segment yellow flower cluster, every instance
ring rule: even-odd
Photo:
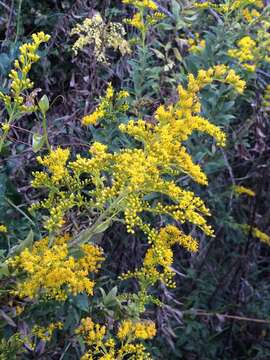
[[[41,44],[48,41],[51,37],[42,32],[32,35],[32,43],[26,43],[20,46],[20,54],[19,58],[15,60],[14,65],[14,69],[11,70],[9,76],[12,81],[10,87],[11,91],[11,95],[6,95],[0,92],[0,99],[3,100],[8,111],[12,105],[12,100],[18,106],[18,110],[25,112],[27,111],[31,112],[35,109],[32,107],[27,107],[24,102],[23,92],[32,88],[34,84],[29,78],[28,75],[31,69],[32,65],[40,59],[39,55],[36,54]]]
[[[7,133],[10,129],[10,125],[7,123],[0,123],[2,131],[5,133]]]
[[[120,130],[135,138],[140,145],[136,148],[126,148],[111,154],[105,145],[95,142],[90,149],[91,159],[78,156],[75,160],[67,162],[68,153],[58,148],[40,161],[49,168],[50,175],[41,172],[35,173],[34,187],[46,187],[49,192],[48,197],[34,207],[48,209],[50,216],[45,227],[50,230],[60,229],[63,223],[64,216],[73,211],[92,208],[96,217],[91,219],[89,228],[76,238],[78,245],[87,233],[87,240],[107,227],[114,221],[124,218],[128,232],[134,233],[137,228],[142,230],[148,237],[151,246],[146,254],[143,267],[134,274],[154,284],[159,279],[168,285],[173,286],[171,266],[173,261],[172,247],[176,244],[180,244],[190,251],[195,252],[198,246],[197,241],[184,234],[175,226],[169,226],[157,231],[144,223],[142,214],[163,215],[181,224],[190,223],[198,227],[207,235],[213,236],[213,230],[207,223],[206,218],[210,213],[203,201],[192,192],[183,188],[173,180],[186,174],[199,184],[207,185],[207,178],[200,166],[194,163],[185,146],[186,141],[195,130],[214,136],[219,146],[225,146],[225,135],[220,128],[212,124],[200,115],[201,107],[199,95],[201,89],[205,86],[218,82],[230,84],[239,93],[243,92],[245,84],[234,71],[223,65],[218,65],[207,70],[200,70],[196,77],[190,73],[186,87],[180,85],[178,89],[179,98],[177,102],[167,107],[161,105],[155,112],[156,123],[152,124],[142,119],[131,120],[126,124],[120,124]],[[57,170],[52,166],[53,159],[62,157]],[[111,98],[113,91],[109,87],[106,97]],[[64,174],[60,180],[53,178],[59,173]],[[157,197],[155,201],[150,200],[153,194]]]
[[[198,9],[206,9],[211,8],[218,12],[218,13],[223,14],[231,13],[239,10],[242,11],[246,8],[252,6],[254,6],[258,8],[263,8],[264,4],[263,1],[259,0],[236,0],[226,3],[217,4],[214,2],[210,1],[206,1],[202,3],[198,2],[193,3],[192,6]]]
[[[234,11],[240,9],[241,9],[248,6],[255,6],[259,8],[263,8],[264,6],[264,4],[262,0],[235,0],[231,2],[230,6],[230,10]]]
[[[156,329],[155,324],[151,321],[138,321],[124,320],[119,326],[117,334],[117,340],[122,342],[118,347],[116,342],[112,337],[108,337],[106,327],[102,325],[93,322],[91,318],[88,317],[81,320],[80,326],[76,329],[76,333],[82,336],[89,349],[82,357],[81,360],[87,360],[92,359],[101,360],[108,360],[123,359],[127,356],[131,356],[131,358],[143,360],[150,360],[151,358],[149,354],[145,351],[145,347],[141,344],[135,342],[138,340],[145,340],[153,338],[156,334]]]
[[[125,279],[132,277],[136,277],[141,281],[153,285],[158,281],[161,281],[169,287],[175,287],[173,280],[174,273],[171,267],[173,263],[173,246],[177,244],[182,246],[191,252],[196,252],[198,249],[198,242],[189,235],[186,235],[176,227],[172,225],[168,225],[158,231],[151,229],[146,225],[142,226],[142,227],[147,234],[148,232],[148,240],[151,247],[148,249],[144,258],[143,265],[140,269],[133,272],[129,272],[121,276]]]
[[[154,11],[158,10],[158,6],[157,5],[154,1],[150,0],[122,0],[123,3],[126,4],[132,5],[138,8],[142,8],[142,9],[146,8]]]
[[[258,56],[258,61],[264,61],[268,63],[270,62],[270,21],[268,20],[264,20],[259,23],[260,26],[257,32],[257,36],[258,50],[257,48]]]
[[[106,327],[99,324],[95,324],[92,320],[92,319],[88,317],[83,319],[82,318],[80,326],[76,329],[76,333],[79,334],[85,334],[84,338],[87,344],[90,345],[94,345],[98,348],[102,346],[103,339],[106,333]]]
[[[32,334],[36,336],[41,340],[46,341],[50,341],[52,337],[53,333],[56,329],[62,329],[63,327],[63,323],[61,322],[58,322],[54,323],[50,323],[47,327],[35,325],[32,329]]]
[[[255,9],[244,8],[242,11],[242,15],[247,22],[250,23],[254,21],[255,19],[259,18],[261,14],[260,13],[260,12]]]
[[[206,43],[204,39],[200,40],[199,35],[200,34],[196,33],[194,38],[189,38],[188,40],[189,50],[190,52],[195,54],[200,53],[204,48],[205,50]]]
[[[125,149],[113,154],[108,153],[104,145],[96,143],[91,151],[92,158],[88,159],[78,156],[76,160],[66,165],[68,150],[56,149],[43,159],[38,160],[46,166],[53,176],[40,172],[35,173],[34,187],[45,187],[58,186],[60,190],[38,205],[34,205],[34,208],[42,207],[48,209],[53,219],[51,223],[60,225],[65,212],[75,206],[83,206],[82,191],[90,182],[96,186],[91,192],[92,201],[87,204],[105,209],[117,200],[117,213],[124,212],[128,231],[133,232],[136,225],[140,225],[140,218],[138,214],[143,211],[166,213],[181,222],[189,221],[201,227],[208,234],[212,233],[205,221],[203,215],[210,215],[202,201],[191,192],[183,190],[172,181],[165,180],[164,175],[178,175],[187,174],[200,184],[207,184],[207,178],[198,165],[194,164],[191,157],[182,143],[187,140],[193,131],[202,131],[214,137],[219,145],[224,146],[225,142],[225,135],[219,128],[197,114],[200,110],[199,92],[202,87],[211,84],[214,80],[231,84],[237,91],[242,92],[245,84],[233,71],[222,65],[218,65],[208,70],[200,70],[197,77],[189,75],[187,88],[179,87],[179,101],[174,105],[167,108],[160,106],[154,115],[159,124],[153,125],[148,123],[141,119],[137,121],[131,120],[127,125],[121,124],[119,128],[143,144],[143,149]],[[146,194],[161,193],[171,198],[174,204],[169,206],[155,208],[143,199]],[[111,179],[111,186],[106,183],[103,173],[107,173]],[[80,174],[88,174],[89,180],[80,181]],[[111,96],[110,87],[107,92],[106,99]],[[114,204],[111,210],[114,214],[116,209]]]
[[[252,190],[243,186],[234,186],[234,192],[241,195],[241,194],[245,194],[251,197],[253,197],[257,194]]]
[[[32,101],[27,101],[26,91],[33,88],[34,84],[28,76],[33,64],[37,62],[40,58],[40,57],[37,53],[41,44],[47,42],[51,37],[43,32],[42,32],[32,34],[32,41],[29,43],[25,43],[19,47],[20,54],[19,58],[15,60],[14,67],[9,74],[11,81],[9,92],[5,93],[0,91],[0,98],[4,103],[7,112],[9,117],[6,122],[1,124],[4,133],[8,133],[11,122],[21,117],[25,113],[30,113],[36,110],[37,108]]]
[[[264,243],[265,243],[270,246],[270,236],[267,234],[263,232],[257,228],[255,226],[252,231],[252,235],[257,238]]]
[[[163,19],[164,19],[165,15],[158,11],[158,6],[154,1],[150,0],[121,0],[125,4],[133,5],[137,10],[131,19],[125,19],[126,23],[138,29],[145,36],[150,26],[152,26],[156,24]],[[150,11],[150,14],[147,12]]]
[[[262,103],[263,109],[265,112],[269,112],[270,106],[270,84],[266,86],[265,91],[263,97],[263,101]]]
[[[7,227],[5,225],[1,225],[0,223],[0,232],[5,233],[7,232]]]
[[[255,34],[256,41],[247,35],[240,39],[237,43],[237,48],[228,50],[228,55],[238,60],[242,67],[251,72],[254,72],[259,64],[263,62],[270,62],[270,37],[269,33],[270,27],[270,22],[266,20],[261,20],[263,21],[258,22],[258,28]]]
[[[116,117],[118,112],[124,112],[128,110],[128,105],[126,101],[130,94],[126,91],[121,91],[116,93],[111,84],[108,85],[105,96],[101,100],[99,105],[94,112],[88,115],[84,116],[82,120],[82,124],[86,126],[91,125],[97,125],[99,121],[101,121],[104,117],[110,121],[114,121]]]
[[[131,19],[127,19],[126,18],[125,23],[134,27],[140,31],[141,32],[145,31],[146,29],[142,14],[140,12],[136,12]]]
[[[35,243],[32,249],[26,248],[19,255],[12,258],[8,261],[10,267],[26,274],[25,279],[17,284],[17,289],[15,292],[20,298],[28,297],[32,299],[41,296],[62,301],[66,299],[69,293],[76,295],[82,292],[86,292],[89,296],[93,294],[94,281],[88,278],[89,273],[93,273],[97,272],[103,259],[102,254],[102,250],[98,247],[91,244],[85,244],[80,246],[79,251],[79,255],[77,258],[69,254],[68,242],[69,236],[64,236],[56,239],[54,244],[50,247],[48,238],[45,238]]]
[[[78,37],[72,48],[76,56],[79,50],[81,50],[87,46],[92,45],[94,46],[94,54],[98,62],[108,64],[108,60],[106,56],[106,49],[111,48],[115,50],[119,50],[123,56],[126,54],[132,53],[128,43],[124,38],[126,33],[124,28],[122,24],[118,23],[110,22],[106,24],[99,13],[97,13],[91,18],[86,18],[82,24],[77,24],[71,31],[70,35],[77,35]]]
[[[37,157],[37,161],[48,169],[51,174],[51,178],[53,183],[57,184],[58,183],[67,175],[67,171],[65,167],[67,161],[69,157],[70,153],[69,149],[65,149],[57,148],[57,149],[51,152],[49,156],[43,158],[39,156]],[[35,183],[31,184],[35,187]]]
[[[153,338],[156,334],[156,327],[154,322],[150,321],[138,321],[124,320],[120,325],[117,333],[117,337],[122,341],[127,338],[134,340],[135,339],[140,339],[144,340]]]
[[[267,234],[263,232],[259,229],[256,227],[252,227],[251,229],[250,225],[245,224],[241,226],[243,227],[242,228],[245,233],[248,234],[250,233],[250,228],[252,236],[258,239],[262,242],[270,246],[270,236]]]
[[[254,63],[255,59],[256,42],[249,36],[246,36],[239,40],[237,44],[238,48],[236,49],[230,49],[227,54],[231,57],[238,59],[239,63],[247,70],[251,72],[255,71],[256,69],[256,64]]]

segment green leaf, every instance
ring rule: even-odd
[[[180,14],[181,10],[181,6],[180,5],[176,0],[172,0],[172,12],[176,19],[177,18],[178,18]]]
[[[32,143],[32,148],[35,153],[39,151],[43,147],[45,140],[45,139],[44,135],[41,135],[37,133],[35,133],[33,134]]]
[[[1,53],[0,56],[0,72],[2,75],[6,75],[6,73],[7,73],[10,66],[10,63],[11,61],[9,57],[6,53]]]
[[[2,279],[4,277],[9,275],[10,274],[8,266],[6,263],[0,263],[0,279]]]
[[[74,303],[77,308],[85,312],[89,312],[89,308],[90,306],[88,296],[85,294],[78,294],[74,300]]]
[[[20,254],[23,250],[27,248],[31,248],[33,244],[34,238],[34,234],[32,230],[33,229],[31,229],[28,234],[25,240],[21,241],[20,241],[18,245],[12,248],[9,255],[13,255],[12,256]]]

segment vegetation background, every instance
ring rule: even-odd
[[[123,19],[131,17],[134,9],[116,0],[50,0],[2,0],[0,4],[0,91],[6,87],[8,75],[18,54],[20,45],[34,33],[41,31],[51,35],[48,46],[41,51],[42,59],[31,69],[31,77],[42,94],[46,94],[50,100],[50,108],[47,114],[47,131],[51,146],[72,147],[73,152],[85,154],[92,139],[110,144],[112,152],[130,141],[117,133],[115,126],[85,128],[81,126],[81,117],[95,110],[110,81],[116,90],[127,89],[134,100],[128,109],[131,116],[137,117],[143,107],[146,120],[153,121],[151,115],[161,103],[169,104],[175,101],[177,84],[185,82],[187,72],[195,74],[202,68],[207,69],[219,63],[231,64],[248,84],[243,96],[231,96],[225,86],[205,88],[202,95],[203,113],[210,121],[224,129],[227,134],[227,145],[221,151],[203,135],[195,135],[189,141],[189,148],[194,160],[202,165],[209,180],[208,187],[187,184],[206,201],[213,215],[210,222],[215,230],[215,239],[203,236],[190,227],[200,241],[199,252],[191,255],[186,251],[176,251],[174,265],[177,287],[170,290],[161,283],[156,289],[156,294],[165,305],[149,307],[147,315],[156,321],[158,335],[152,340],[151,353],[154,359],[185,359],[189,360],[232,359],[270,360],[270,321],[269,246],[255,238],[251,231],[243,232],[240,224],[249,224],[250,228],[255,227],[270,235],[270,182],[270,140],[269,109],[265,101],[265,90],[270,81],[270,65],[264,62],[254,73],[246,73],[226,52],[250,30],[242,17],[231,16],[229,27],[215,8],[203,12],[185,0],[160,0],[156,2],[167,17],[150,30],[147,40],[147,53],[133,58],[108,49],[108,64],[98,63],[91,45],[75,55],[72,49],[74,38],[70,34],[72,28],[98,13],[106,20],[123,23]],[[40,123],[33,114],[19,118],[9,135],[7,143],[0,157],[0,224],[6,224],[10,235],[0,234],[1,257],[21,239],[26,239],[31,231],[38,235],[40,218],[33,218],[27,209],[41,195],[31,187],[32,172],[39,169],[33,149],[33,134],[40,131]],[[59,317],[65,318],[65,334],[56,334],[50,343],[37,342],[35,348],[22,351],[24,345],[15,341],[9,345],[6,340],[14,333],[29,334],[28,316],[42,321],[52,315],[53,304],[34,304],[27,314],[18,317],[15,309],[22,302],[15,298],[11,299],[4,291],[8,280],[2,274],[0,305],[0,333],[3,340],[0,349],[0,359],[77,359],[82,351],[81,344],[76,343],[69,327],[90,312],[92,304],[84,294],[72,299],[57,308]],[[104,249],[106,257],[99,285],[103,290],[103,300],[98,300],[109,316],[116,313],[118,304],[116,282],[119,275],[138,266],[145,251],[145,241],[132,234],[127,234],[124,224],[116,223],[102,234],[98,242]],[[207,43],[201,51],[191,53],[189,39],[196,39],[195,33]],[[234,188],[238,184],[254,190],[256,196],[236,195]],[[129,27],[128,38],[136,36],[136,29]],[[77,226],[70,218],[69,227]]]

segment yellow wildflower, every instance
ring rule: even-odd
[[[154,322],[150,321],[146,321],[142,322],[136,322],[134,325],[134,332],[135,338],[142,339],[144,340],[153,338],[156,334],[156,327]]]
[[[100,119],[101,120],[104,116],[105,114],[104,110],[97,109],[96,111],[95,111],[91,114],[87,115],[82,118],[82,124],[86,126],[91,125],[96,125]]]
[[[270,246],[270,236],[267,234],[263,232],[257,228],[255,226],[252,231],[252,235],[257,238],[261,241],[265,243]]]
[[[253,197],[257,194],[255,192],[250,189],[243,186],[234,186],[234,189],[235,193],[239,194],[242,195],[240,194],[245,194],[251,197]]]
[[[95,111],[91,114],[84,116],[82,120],[82,124],[86,126],[91,125],[96,125],[103,119],[111,120],[112,121],[115,119],[116,113],[128,108],[127,103],[122,99],[126,99],[130,94],[126,91],[121,91],[118,93],[115,92],[111,83],[110,82],[105,92],[105,96],[101,98],[100,104],[98,106]]]
[[[99,324],[94,323],[90,317],[88,317],[83,319],[82,318],[80,326],[76,329],[76,333],[79,334],[83,334],[85,340],[88,345],[95,345],[98,347],[103,343],[103,339],[106,333],[106,327]]]
[[[106,229],[114,219],[124,219],[128,233],[133,233],[140,228],[148,238],[150,246],[146,253],[142,268],[129,275],[144,279],[153,284],[159,280],[170,286],[174,286],[173,277],[174,273],[171,267],[173,263],[173,246],[178,244],[193,252],[198,250],[198,242],[172,225],[162,228],[158,231],[145,224],[143,214],[163,215],[180,224],[190,223],[195,225],[207,235],[213,236],[213,230],[206,221],[210,213],[203,201],[192,192],[184,189],[173,179],[186,175],[199,184],[207,185],[207,177],[199,165],[194,163],[184,144],[195,130],[214,136],[218,145],[225,146],[226,136],[220,128],[212,124],[200,115],[201,109],[199,94],[202,88],[215,82],[228,83],[240,94],[246,85],[235,72],[224,65],[218,65],[206,70],[199,70],[197,76],[189,74],[187,85],[178,87],[178,99],[175,104],[166,107],[161,105],[155,113],[156,123],[152,124],[142,119],[131,120],[126,124],[120,124],[120,130],[132,137],[140,144],[137,148],[125,148],[113,153],[108,152],[107,146],[96,141],[89,150],[91,158],[85,158],[79,155],[74,161],[67,162],[68,155],[58,163],[54,161],[64,174],[59,181],[54,181],[53,176],[58,174],[51,165],[52,154],[42,160],[52,175],[37,173],[33,183],[37,186],[45,186],[49,193],[47,198],[34,207],[47,209],[50,215],[44,226],[50,231],[60,229],[66,215],[79,209],[92,207],[103,220],[99,223],[98,217],[90,224],[91,236],[99,233],[101,229]],[[110,87],[101,103],[116,95]],[[159,195],[169,201],[156,200]],[[150,200],[154,193],[156,201]]]
[[[157,4],[154,1],[150,0],[122,0],[123,3],[126,4],[132,5],[139,8],[147,8],[151,10],[156,11],[158,8]]]
[[[18,283],[17,287],[16,294],[22,298],[24,297],[37,298],[41,295],[58,300],[65,300],[69,292],[75,295],[84,291],[89,295],[93,295],[94,282],[88,278],[88,274],[92,272],[97,272],[103,259],[101,249],[91,244],[87,244],[81,245],[80,249],[83,255],[78,259],[68,254],[68,250],[67,237],[61,237],[57,239],[52,247],[48,247],[49,243],[47,238],[41,240],[35,243],[32,249],[24,249],[21,254],[10,259],[8,262],[11,267],[26,273],[26,279]]]
[[[131,19],[125,19],[126,23],[138,29],[142,34],[146,34],[149,28],[157,23],[165,17],[164,13],[159,12],[157,4],[151,0],[121,0],[125,4],[133,5],[137,10]]]
[[[142,32],[145,31],[146,28],[145,25],[143,18],[140,12],[136,12],[131,19],[126,19],[125,21],[127,24],[132,26],[136,28]]]
[[[130,320],[124,320],[120,325],[117,333],[117,337],[122,341],[126,338],[128,337],[131,339],[142,339],[144,340],[153,338],[156,334],[156,329],[155,324],[151,321],[138,321],[134,322]]]
[[[199,38],[199,34],[197,32],[194,37],[195,38],[192,38],[188,39],[189,51],[194,54],[199,53],[206,47],[206,41],[204,39],[200,40]]]
[[[1,225],[0,223],[0,232],[6,233],[8,231],[6,226],[5,225]]]
[[[228,55],[234,58],[238,59],[239,63],[247,70],[251,72],[255,71],[256,67],[257,66],[253,63],[249,63],[255,61],[256,46],[257,46],[256,42],[249,36],[246,36],[239,40],[237,44],[238,48],[234,49],[230,49],[228,52]]]
[[[46,166],[51,174],[51,176],[53,183],[58,183],[62,180],[65,175],[66,177],[66,171],[65,166],[70,154],[70,153],[69,149],[65,149],[57,148],[57,149],[53,151],[47,156],[43,158],[37,156],[37,160],[41,165]],[[35,183],[32,183],[33,186],[35,186]]]
[[[133,327],[132,325],[132,321],[130,320],[124,320],[119,327],[117,335],[120,340],[122,340],[126,338],[132,331]]]
[[[50,341],[52,337],[54,330],[63,328],[63,324],[62,322],[59,322],[55,323],[50,323],[47,327],[35,325],[32,329],[32,334],[37,336],[40,340],[46,341]]]
[[[270,236],[262,231],[256,227],[252,227],[249,225],[246,224],[242,225],[242,228],[246,234],[249,234],[251,228],[251,232],[252,236],[258,239],[262,242],[270,246]]]
[[[1,123],[1,127],[4,132],[8,132],[10,129],[10,125],[7,123]]]
[[[28,76],[30,71],[33,64],[38,61],[40,57],[36,54],[41,44],[46,42],[50,39],[49,35],[44,34],[44,32],[40,32],[32,35],[32,42],[21,45],[19,49],[20,51],[20,55],[18,59],[14,63],[14,68],[9,72],[9,77],[12,81],[10,87],[11,92],[10,95],[6,95],[0,92],[0,99],[4,102],[7,109],[8,113],[11,113],[11,108],[13,108],[13,112],[31,112],[36,109],[35,105],[29,105],[25,103],[25,97],[24,99],[23,94],[26,90],[30,90],[34,85]]]

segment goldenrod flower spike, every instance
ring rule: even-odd
[[[134,27],[138,29],[141,33],[143,38],[144,38],[143,42],[148,31],[150,27],[156,24],[161,20],[165,18],[164,14],[158,11],[158,5],[154,1],[150,0],[122,0],[123,4],[131,5],[135,7],[137,11],[131,19],[125,19],[125,23]]]
[[[115,118],[115,112],[123,112],[128,109],[128,105],[125,99],[129,97],[129,93],[123,90],[117,93],[110,82],[106,90],[105,96],[101,98],[100,103],[96,109],[91,114],[85,115],[82,119],[82,124],[86,126],[92,125],[96,125],[101,122],[103,118],[106,118],[112,120]]]
[[[0,91],[0,98],[3,102],[8,116],[4,123],[0,124],[3,132],[0,136],[0,152],[1,152],[4,142],[8,134],[10,126],[14,121],[18,119],[26,113],[30,113],[37,110],[37,106],[32,102],[27,101],[27,91],[31,90],[34,86],[34,84],[28,76],[33,64],[37,62],[40,58],[37,53],[41,44],[49,41],[51,35],[47,35],[43,31],[32,35],[32,41],[21,45],[19,49],[20,53],[19,57],[14,62],[14,68],[10,71],[9,76],[11,80],[9,91],[5,94]]]

